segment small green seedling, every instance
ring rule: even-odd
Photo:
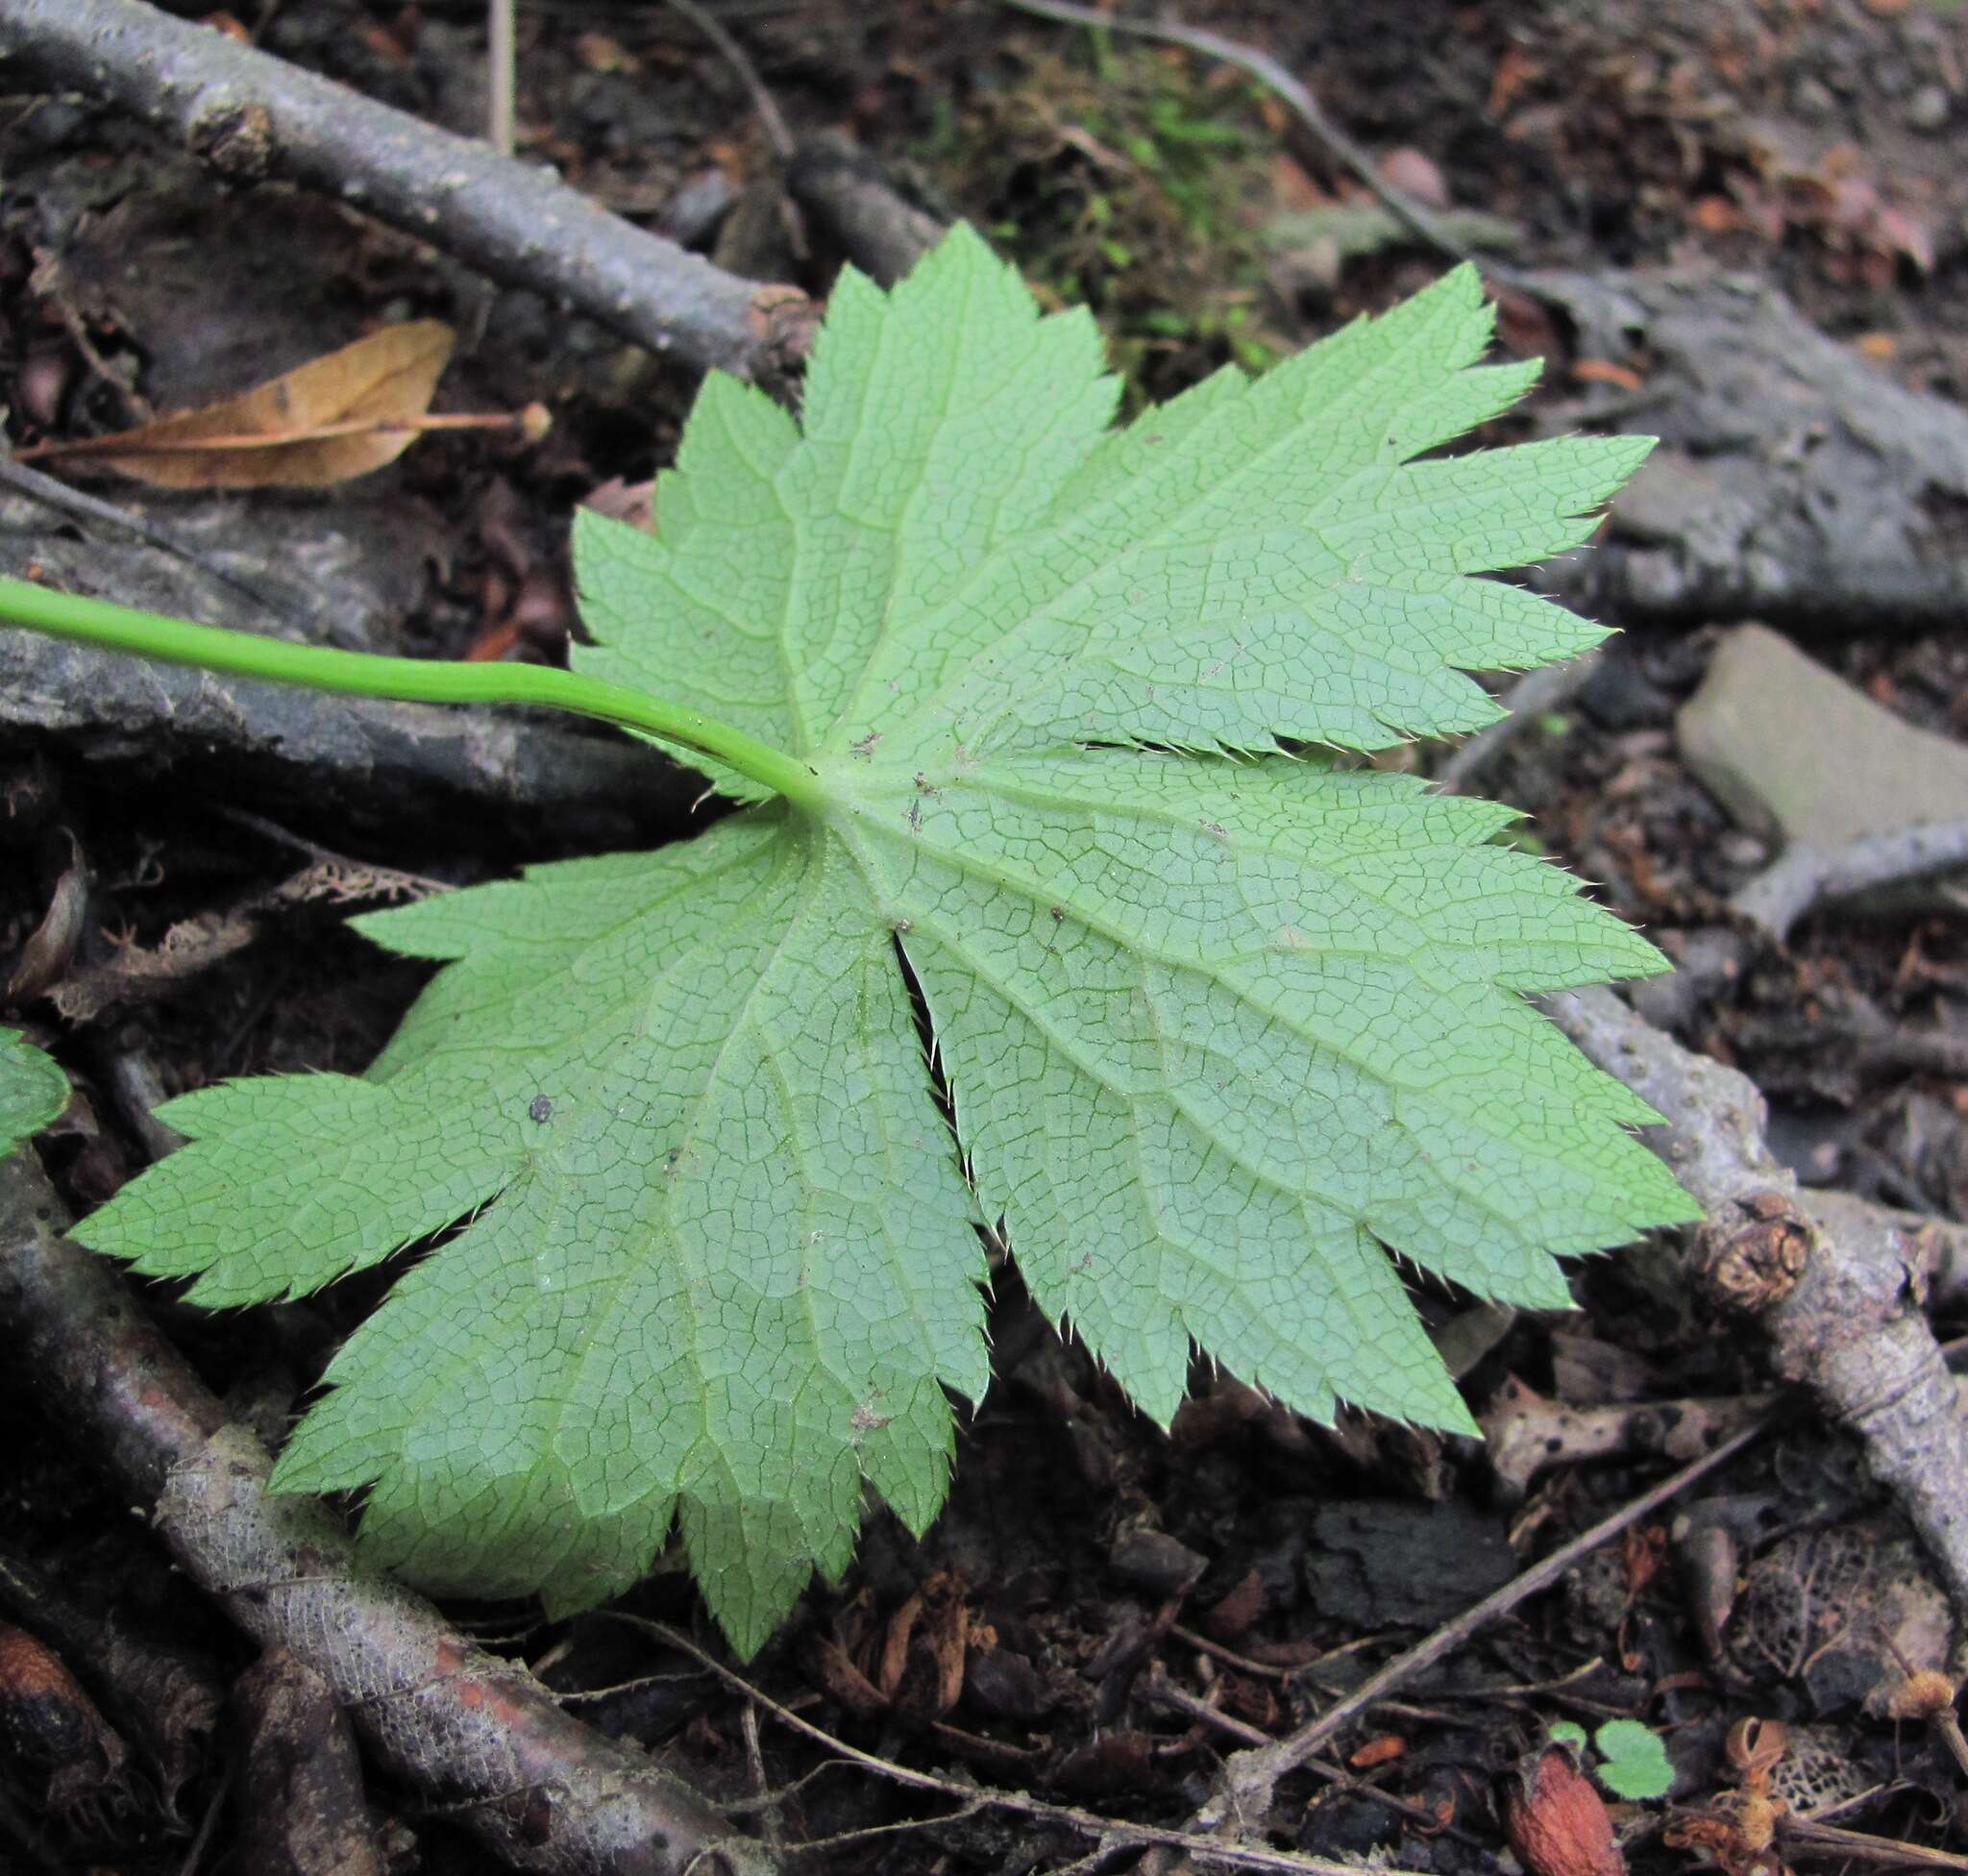
[[[356,921],[377,944],[445,964],[368,1073],[248,1079],[193,1092],[160,1110],[191,1143],[131,1183],[76,1235],[215,1308],[301,1295],[440,1237],[342,1348],[277,1468],[283,1490],[362,1492],[369,1552],[430,1589],[587,1606],[636,1581],[674,1531],[733,1644],[755,1650],[812,1575],[847,1567],[870,1489],[920,1533],[945,1499],[960,1399],[986,1388],[984,1232],[1010,1244],[1032,1294],[1166,1426],[1199,1349],[1309,1416],[1341,1403],[1474,1433],[1395,1266],[1536,1309],[1570,1303],[1560,1264],[1696,1211],[1633,1129],[1656,1117],[1568,1046],[1525,996],[1664,968],[1659,954],[1551,866],[1494,843],[1513,813],[1338,758],[1483,727],[1500,711],[1466,673],[1569,657],[1604,634],[1521,587],[1479,577],[1576,547],[1649,444],[1583,436],[1445,458],[1435,452],[1522,396],[1536,364],[1480,367],[1493,319],[1469,268],[1251,381],[1232,368],[1118,430],[1095,326],[1083,310],[1050,317],[972,233],[957,230],[890,294],[846,273],[810,360],[801,420],[727,377],[707,381],[656,498],[656,532],[583,514],[575,540],[587,645],[568,671],[389,660],[244,637],[0,582],[0,619],[146,655],[361,695],[548,704],[627,725],[700,767],[740,810],[660,851],[574,861]]]
[[[1613,1719],[1601,1724],[1593,1738],[1599,1761],[1590,1767],[1600,1782],[1617,1797],[1631,1802],[1661,1798],[1670,1790],[1675,1775],[1660,1737],[1637,1719]],[[1574,1722],[1561,1720],[1550,1725],[1550,1739],[1569,1746],[1584,1759],[1587,1753],[1587,1730]]]

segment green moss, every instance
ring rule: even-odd
[[[1088,304],[1101,323],[1133,405],[1172,395],[1227,360],[1261,372],[1291,347],[1267,316],[1260,226],[1274,208],[1268,155],[1276,139],[1261,126],[1259,87],[1166,49],[1118,42],[1111,35],[1081,34],[1048,46],[1017,39],[1010,77],[944,115],[920,156],[950,196],[975,216],[1046,300]]]

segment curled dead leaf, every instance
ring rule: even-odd
[[[6,1001],[19,1004],[44,994],[63,977],[86,926],[91,895],[90,869],[73,833],[67,834],[71,858],[57,880],[44,915],[24,945],[5,991]]]
[[[420,320],[387,327],[221,403],[169,415],[116,434],[17,452],[21,459],[37,457],[116,473],[155,485],[184,489],[330,486],[371,472],[394,460],[414,438],[455,343],[455,329],[437,320]]]
[[[875,1682],[883,1695],[898,1707],[920,1717],[934,1718],[949,1713],[961,1696],[970,1640],[970,1620],[964,1581],[953,1572],[940,1571],[929,1576],[892,1617],[883,1642]]]
[[[37,1638],[12,1624],[0,1624],[0,1738],[14,1760],[46,1777],[45,1805],[50,1812],[96,1829],[105,1814],[124,1809],[129,1797],[124,1776],[128,1749],[60,1658]]]

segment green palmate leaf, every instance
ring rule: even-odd
[[[1033,1292],[1161,1422],[1178,1406],[1194,1347],[1314,1416],[1343,1400],[1439,1426],[1471,1427],[1387,1254],[1481,1294],[1549,1307],[1568,1300],[1556,1257],[1612,1245],[1694,1208],[1628,1127],[1653,1117],[1531,1010],[1523,994],[1661,969],[1658,954],[1542,862],[1490,844],[1510,812],[1305,754],[1474,729],[1498,712],[1465,672],[1568,656],[1602,634],[1522,589],[1473,577],[1574,547],[1646,445],[1579,438],[1440,460],[1424,454],[1509,406],[1535,368],[1477,368],[1492,321],[1468,269],[1251,383],[1230,370],[1116,433],[1095,328],[1083,312],[1044,319],[1016,278],[961,230],[891,294],[844,276],[810,366],[802,423],[731,380],[709,381],[657,497],[658,533],[583,516],[576,539],[591,674],[657,691],[799,757],[811,783],[659,852],[570,863],[357,922],[394,950],[448,962],[371,1073],[227,1084],[162,1110],[194,1142],[88,1222],[86,1239],[219,1305],[309,1290],[459,1222],[342,1349],[277,1474],[288,1488],[370,1488],[363,1534],[378,1554],[434,1587],[588,1603],[631,1582],[676,1525],[710,1605],[741,1649],[758,1645],[810,1575],[845,1567],[869,1484],[919,1531],[943,1499],[953,1440],[950,1399],[985,1387],[979,1224],[1002,1229]],[[920,994],[954,1119],[954,1138],[918,1041]]]
[[[11,1151],[22,1141],[52,1123],[65,1107],[70,1093],[66,1077],[51,1058],[26,1042],[16,1030],[0,1026],[0,1155]]]

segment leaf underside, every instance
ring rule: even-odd
[[[12,1028],[0,1027],[0,1154],[5,1154],[58,1118],[68,1101],[69,1088],[65,1075],[52,1059]]]
[[[1330,757],[1479,728],[1498,709],[1464,673],[1567,657],[1603,634],[1524,590],[1477,577],[1576,546],[1647,444],[1574,438],[1443,459],[1426,454],[1513,403],[1536,366],[1479,367],[1492,318],[1466,268],[1381,318],[1357,323],[1252,383],[1231,369],[1117,432],[1095,328],[1083,311],[1043,318],[1016,277],[960,229],[891,294],[844,275],[809,368],[802,423],[730,379],[708,381],[657,497],[657,535],[583,514],[576,538],[591,672],[691,704],[804,760],[824,806],[796,812],[729,772],[712,778],[750,806],[683,846],[566,864],[357,921],[379,944],[448,963],[367,1076],[299,1075],[215,1086],[160,1111],[194,1141],[87,1222],[85,1240],[220,1306],[307,1292],[455,1225],[343,1347],[278,1468],[287,1489],[368,1489],[363,1539],[380,1559],[433,1589],[592,1604],[644,1573],[674,1527],[730,1640],[754,1650],[811,1575],[846,1567],[870,1486],[918,1532],[946,1494],[956,1395],[975,1401],[987,1382],[979,1223],[1002,1230],[1035,1296],[1166,1424],[1197,1347],[1300,1411],[1329,1418],[1339,1401],[1469,1431],[1389,1253],[1478,1294],[1545,1307],[1569,1300],[1557,1262],[1693,1215],[1692,1203],[1628,1129],[1654,1117],[1531,1010],[1522,994],[1660,970],[1659,954],[1544,863],[1490,843],[1512,813]],[[937,1103],[916,1026],[910,978],[925,1003],[957,1129]]]

